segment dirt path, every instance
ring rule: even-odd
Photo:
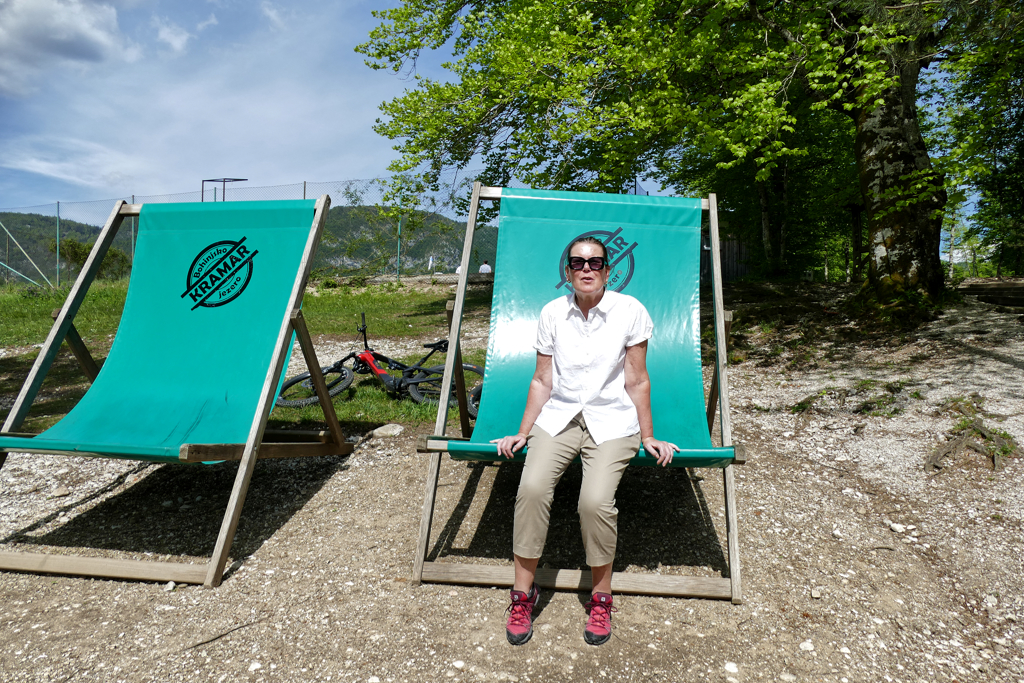
[[[932,476],[923,471],[924,458],[955,424],[980,405],[982,420],[1024,441],[1024,332],[1019,316],[969,301],[899,342],[816,343],[786,346],[770,326],[744,332],[747,361],[731,369],[734,429],[752,457],[737,473],[745,604],[627,596],[618,597],[614,640],[599,649],[584,645],[582,595],[544,592],[534,640],[519,649],[506,645],[502,631],[507,592],[486,588],[407,585],[427,463],[414,449],[415,428],[396,438],[365,440],[351,458],[259,462],[236,540],[232,573],[217,590],[0,573],[0,679],[7,681],[338,681],[372,683],[407,681],[906,681],[1024,681],[1024,540],[1024,460],[1012,459],[997,473],[982,455],[963,453]],[[71,551],[157,559],[183,554],[198,559],[209,554],[234,472],[233,466],[203,468],[13,455],[0,473],[0,537],[3,549]],[[621,538],[616,570],[720,575],[725,565],[719,472],[655,471],[630,470],[619,493]],[[517,468],[459,464],[445,460],[431,551],[447,558],[508,564]],[[556,500],[545,563],[577,567],[584,560],[570,492],[580,474],[571,469]]]

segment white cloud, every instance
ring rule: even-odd
[[[25,95],[34,89],[31,81],[47,68],[63,63],[89,64],[101,62],[119,56],[130,61],[138,57],[138,49],[130,44],[121,36],[118,26],[117,10],[109,4],[68,0],[8,0],[0,3],[0,94]]]
[[[194,36],[181,27],[166,19],[154,15],[152,22],[153,26],[157,29],[157,39],[167,44],[175,53],[181,53],[185,50],[188,40]]]
[[[49,135],[35,135],[21,138],[1,147],[0,152],[4,158],[3,167],[34,173],[87,187],[106,188],[121,185],[129,186],[138,162],[121,147],[109,147],[99,143],[70,137],[61,137]]]
[[[212,12],[209,17],[209,18],[199,23],[196,28],[196,31],[199,32],[210,26],[214,26],[219,23],[215,15]]]
[[[198,190],[201,178],[232,176],[249,178],[252,186],[372,177],[381,173],[395,155],[389,142],[371,132],[380,102],[400,94],[407,84],[364,67],[352,48],[375,24],[365,0],[323,4],[306,0],[270,6],[291,30],[276,30],[258,3],[215,8],[204,0],[179,5],[161,0],[148,0],[134,10],[118,10],[122,32],[145,44],[154,58],[129,63],[111,59],[94,67],[54,69],[32,96],[0,104],[0,206],[29,206],[56,198],[67,201]],[[155,53],[172,49],[157,41],[154,14],[192,33],[179,57],[159,59]],[[196,24],[213,9],[219,23],[201,33]],[[127,0],[94,0],[110,4]]]
[[[268,18],[275,28],[281,29],[285,28],[284,22],[280,15],[280,11],[269,2],[265,0],[261,5],[262,13]]]

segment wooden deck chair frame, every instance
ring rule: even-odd
[[[329,195],[322,195],[316,203],[313,221],[290,295],[288,310],[280,325],[272,361],[266,375],[246,444],[182,444],[179,457],[181,462],[198,462],[241,460],[210,563],[205,565],[0,551],[0,570],[76,575],[95,577],[200,584],[210,587],[218,586],[221,582],[257,458],[272,458],[350,454],[354,447],[346,442],[331,402],[318,360],[300,308],[313,257],[323,231],[330,204]],[[143,205],[117,201],[63,306],[55,316],[55,322],[32,367],[0,432],[0,436],[32,436],[18,432],[63,342],[67,343],[91,381],[97,377],[98,368],[73,323],[75,317],[124,218],[139,215]],[[297,337],[327,421],[327,431],[268,431],[265,426],[276,398],[276,391],[290,351],[293,331]],[[4,464],[8,451],[17,452],[13,447],[0,452],[0,468]]]
[[[446,436],[449,403],[442,401],[439,406],[433,437],[422,437],[419,450],[430,454],[420,529],[411,581],[414,586],[424,582],[512,587],[514,576],[514,567],[426,561],[433,517],[442,456],[449,440],[464,440],[470,436],[468,420],[463,419],[463,438]],[[613,572],[612,588],[614,592],[650,595],[726,599],[736,604],[742,603],[740,564],[734,471],[732,464],[723,467],[729,577],[695,577]],[[722,446],[735,446],[736,454],[733,464],[744,464],[746,456],[741,444],[732,444],[727,373],[727,340],[732,316],[723,305],[720,246],[716,194],[702,200],[702,210],[709,212],[716,348],[716,366],[708,398],[706,412],[709,433],[713,429],[717,405],[721,405],[719,421]],[[480,201],[501,201],[501,188],[474,183],[454,308],[450,321],[450,348],[455,350],[447,356],[441,395],[448,395],[455,381],[460,405],[464,405],[461,361],[456,361],[459,351],[460,330],[468,280],[469,264]],[[590,571],[549,568],[538,568],[535,583],[545,588],[582,591],[591,589]]]

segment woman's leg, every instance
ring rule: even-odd
[[[583,431],[582,426],[575,419],[554,437],[536,425],[531,432],[526,460],[523,470],[515,506],[513,549],[516,571],[514,590],[525,592],[531,590],[538,560],[542,553],[549,525],[551,504],[555,487],[568,466],[579,452],[580,441]]]
[[[518,555],[514,554],[515,577],[513,589],[525,593],[530,591],[534,584],[535,576],[539,558],[524,558]]]
[[[612,563],[596,566],[591,566],[592,576],[592,593],[600,593],[611,594]]]
[[[617,509],[615,505],[615,494],[623,473],[632,457],[637,453],[640,443],[639,434],[607,441],[598,446],[586,431],[581,456],[583,467],[583,477],[578,508],[587,562],[592,568],[594,585],[593,592],[610,593],[611,567],[617,544]]]

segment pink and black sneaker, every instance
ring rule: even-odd
[[[511,604],[506,611],[509,614],[506,627],[506,634],[508,642],[513,645],[522,645],[529,641],[533,634],[532,623],[532,611],[538,601],[539,595],[538,587],[534,584],[529,593],[513,590],[510,593]]]
[[[586,606],[589,616],[584,635],[585,641],[592,645],[600,645],[608,641],[611,635],[611,613],[617,611],[613,606],[613,597],[608,594],[597,592],[592,594],[591,599]]]

